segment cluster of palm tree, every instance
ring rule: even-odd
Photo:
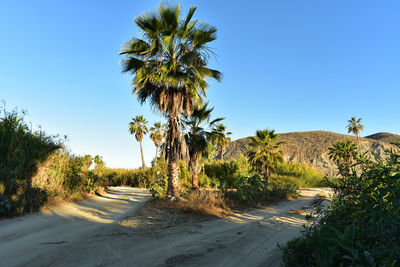
[[[356,144],[349,140],[345,140],[343,141],[339,141],[334,144],[329,150],[328,154],[330,159],[334,161],[338,167],[339,174],[345,178],[351,175],[351,169],[355,166],[357,161],[361,156],[359,152],[359,149]],[[362,118],[357,119],[356,117],[351,117],[348,121],[348,125],[345,127],[348,129],[348,133],[352,133],[356,136],[357,140],[357,144],[359,144],[359,135],[361,131],[362,131],[364,127],[361,123]]]
[[[185,130],[185,140],[188,148],[189,160],[189,167],[192,174],[192,186],[194,189],[198,189],[198,175],[201,169],[201,166],[198,161],[203,157],[213,156],[214,146],[218,147],[216,140],[224,139],[228,139],[227,134],[229,133],[222,132],[224,133],[218,132],[218,128],[222,127],[226,129],[226,127],[221,123],[216,125],[216,123],[221,121],[225,118],[217,118],[211,121],[211,113],[214,108],[208,108],[208,104],[203,104],[205,105],[195,107],[191,115],[183,114],[182,119]]]
[[[124,56],[122,71],[133,74],[133,92],[141,104],[148,100],[152,106],[167,118],[167,131],[165,143],[168,160],[168,186],[167,195],[171,197],[179,197],[178,184],[178,161],[186,148],[182,128],[181,115],[185,114],[189,116],[193,113],[195,106],[202,104],[208,87],[207,78],[212,78],[220,82],[222,76],[219,71],[207,67],[211,52],[208,44],[216,39],[216,28],[192,19],[197,7],[191,7],[186,16],[182,18],[180,12],[180,5],[173,7],[160,5],[157,13],[147,13],[136,18],[135,22],[142,34],[141,38],[134,38],[126,44],[119,54]]]
[[[250,137],[250,141],[248,145],[248,151],[246,155],[248,159],[255,167],[258,172],[264,174],[264,179],[267,183],[270,175],[274,167],[279,163],[283,162],[283,153],[280,149],[280,145],[284,143],[277,141],[278,136],[274,130],[269,130],[268,128],[264,130],[256,130],[256,136]]]
[[[335,143],[329,150],[328,154],[330,159],[334,161],[338,167],[339,173],[342,177],[348,177],[351,173],[351,169],[354,165],[359,155],[357,146],[350,140],[340,141]]]
[[[221,123],[222,118],[211,120],[210,116],[214,108],[209,108],[204,102],[208,85],[206,80],[210,77],[220,82],[222,75],[219,71],[207,67],[212,51],[208,44],[216,39],[216,28],[192,18],[197,8],[192,6],[185,17],[181,17],[179,5],[172,7],[160,5],[157,13],[147,13],[136,18],[135,22],[142,34],[141,38],[134,38],[126,43],[120,54],[124,56],[122,70],[133,75],[133,92],[141,104],[147,101],[167,119],[166,128],[160,123],[154,125],[151,129],[151,136],[156,146],[156,159],[160,145],[168,161],[168,182],[167,197],[179,197],[178,184],[178,160],[187,160],[191,171],[193,188],[198,188],[198,175],[201,169],[199,162],[200,158],[212,155],[216,149],[222,162],[225,150],[230,142],[232,133],[228,131],[226,126]],[[257,132],[256,137],[252,138],[249,147],[250,151],[248,155],[249,159],[259,170],[263,170],[266,181],[271,173],[271,168],[278,162],[282,161],[282,153],[279,149],[280,142],[276,142],[277,135],[272,131],[266,130]],[[130,124],[130,131],[140,143],[143,167],[145,167],[142,149],[142,136],[148,132],[146,121],[142,116],[137,116]]]
[[[195,190],[199,188],[198,181],[198,176],[202,166],[198,163],[202,157],[208,158],[214,156],[214,151],[217,150],[221,153],[220,158],[223,158],[224,148],[229,144],[231,132],[226,132],[227,127],[221,123],[216,124],[225,118],[217,118],[211,121],[211,114],[214,108],[209,108],[207,103],[200,106],[195,106],[190,116],[184,113],[180,116],[179,120],[182,125],[182,134],[184,138],[183,144],[185,153],[181,153],[179,158],[188,162],[190,170],[192,174],[192,186]],[[160,122],[156,122],[150,129],[150,137],[156,147],[156,152],[154,162],[156,164],[159,157],[159,153],[160,147],[163,147],[163,155],[168,149],[168,135],[165,129],[165,125]],[[130,133],[135,135],[136,140],[140,143],[140,148],[142,163],[142,168],[146,167],[144,162],[142,144],[143,136],[148,133],[147,121],[142,115],[134,117],[129,124],[129,129]]]
[[[231,137],[228,136],[232,134],[230,131],[227,131],[227,127],[221,123],[220,122],[212,131],[212,138],[211,140],[212,142],[220,152],[220,160],[223,161],[223,156],[226,148],[229,144],[231,141]]]
[[[129,132],[135,135],[136,140],[140,143],[140,148],[142,163],[142,167],[146,169],[146,167],[143,155],[143,151],[142,142],[143,138],[148,132],[148,126],[147,128],[148,121],[141,115],[132,118],[132,120],[129,124]],[[155,164],[157,161],[159,148],[163,141],[165,134],[165,125],[160,122],[156,122],[153,127],[150,128],[150,137],[153,141],[156,147]]]

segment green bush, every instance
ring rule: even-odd
[[[48,136],[42,131],[33,131],[29,125],[24,122],[24,113],[16,110],[8,113],[4,108],[0,112],[0,182],[1,186],[0,201],[0,216],[7,216],[22,212],[30,212],[38,209],[41,204],[47,200],[46,193],[39,188],[34,188],[32,184],[32,177],[36,174],[39,163],[47,159],[49,155],[60,147],[60,142],[54,137]]]
[[[292,177],[290,177],[282,176],[275,180],[271,176],[269,180],[270,182],[270,188],[269,186],[270,193],[270,197],[274,199],[287,199],[294,198],[298,197],[298,193],[299,187],[296,182],[294,182]]]
[[[285,265],[290,266],[396,266],[400,263],[400,155],[399,150],[387,151],[387,159],[376,162],[363,158],[359,164],[360,172],[352,171],[348,177],[338,180],[335,189],[336,195],[329,209],[318,214],[320,221],[313,221],[305,230],[302,237],[294,239],[283,248]]]
[[[199,175],[199,186],[205,188],[218,188],[220,185],[220,180],[214,177],[215,178],[211,178],[206,175],[204,169],[203,170]]]
[[[298,186],[294,183],[287,179],[281,179],[277,182],[273,180],[269,180],[267,183],[262,177],[255,175],[250,177],[241,177],[236,180],[234,187],[237,191],[230,192],[225,188],[221,188],[224,193],[225,191],[227,195],[236,200],[241,204],[249,205],[260,204],[270,201],[270,200],[285,199],[293,198],[298,196]]]
[[[42,131],[34,131],[24,120],[24,113],[16,111],[8,112],[4,108],[0,113],[0,217],[17,215],[23,213],[37,211],[49,198],[60,197],[65,199],[79,197],[86,193],[94,193],[101,186],[106,186],[108,182],[103,175],[104,163],[99,155],[94,158],[89,155],[81,156],[72,155],[63,145],[57,137],[47,135]]]
[[[242,177],[237,180],[235,185],[234,185],[237,190],[236,196],[240,203],[244,204],[255,203],[260,203],[265,201],[269,199],[270,190],[268,188],[268,183],[264,181],[261,177],[257,176],[252,176],[250,177]]]
[[[154,182],[148,186],[148,188],[154,199],[159,199],[164,198],[166,197],[168,181],[168,176],[162,173],[157,173]]]
[[[204,176],[209,178],[208,183],[214,187],[231,188],[235,188],[239,178],[242,177],[248,177],[253,175],[252,167],[251,166],[242,154],[238,159],[221,162],[216,160],[209,160],[204,163]]]
[[[291,177],[291,181],[296,184],[300,187],[326,187],[330,185],[329,180],[325,179],[324,174],[318,171],[312,167],[306,165],[295,163],[290,163],[284,162],[279,164],[275,167],[273,175]]]

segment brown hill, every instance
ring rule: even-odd
[[[383,142],[388,143],[397,142],[399,139],[400,141],[400,135],[398,135],[390,133],[385,132],[381,132],[371,135],[367,136],[364,138],[372,139]]]
[[[337,174],[336,166],[333,161],[330,160],[328,154],[328,148],[332,146],[333,143],[343,140],[351,140],[355,142],[357,137],[324,131],[312,131],[308,132],[300,132],[284,133],[279,135],[278,140],[286,143],[282,145],[285,160],[289,162],[295,162],[312,166],[327,175],[334,176]],[[386,148],[392,147],[390,144],[376,140],[367,138],[359,138],[360,146],[363,151],[369,150],[374,152],[376,158],[380,158]],[[229,145],[224,154],[224,159],[236,158],[241,154],[245,154],[247,150],[248,138],[243,138],[234,141]]]

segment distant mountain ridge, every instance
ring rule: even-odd
[[[309,131],[307,132],[292,132],[279,134],[278,141],[283,141],[282,150],[284,153],[284,160],[290,162],[295,162],[308,165],[313,167],[327,175],[334,176],[337,174],[336,166],[333,161],[330,160],[328,154],[328,148],[332,146],[335,142],[343,140],[351,140],[357,143],[357,138],[354,136],[346,135],[325,131]],[[389,133],[379,133],[359,139],[361,151],[365,151],[369,150],[375,152],[375,158],[380,158],[383,154],[385,149],[392,147],[390,143],[400,137],[400,135],[397,135]],[[224,159],[232,159],[237,157],[241,154],[245,154],[247,150],[248,138],[243,138],[231,142],[224,154]]]
[[[380,133],[373,134],[365,137],[365,138],[372,139],[383,142],[388,143],[393,143],[399,140],[400,140],[400,135],[395,134],[391,133],[383,132],[378,132]]]

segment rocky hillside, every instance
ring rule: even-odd
[[[309,132],[300,132],[284,133],[279,135],[278,140],[286,143],[282,145],[282,149],[286,161],[300,163],[310,165],[328,175],[333,176],[337,175],[336,166],[333,161],[330,160],[328,154],[328,148],[332,146],[333,143],[343,140],[351,140],[355,142],[357,137],[324,131],[311,131]],[[382,155],[385,149],[392,147],[389,143],[371,138],[359,138],[360,146],[363,151],[370,150],[375,152],[375,157],[378,158]],[[236,158],[240,153],[245,154],[248,141],[247,137],[233,141],[229,146],[224,154],[224,159]]]
[[[383,142],[388,143],[396,142],[396,141],[400,140],[400,135],[392,134],[393,133],[379,132],[381,133],[372,134],[374,135],[367,136],[364,138],[372,139]]]

